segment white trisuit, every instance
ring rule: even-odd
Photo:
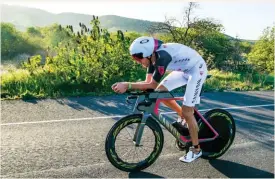
[[[203,58],[196,51],[191,48],[181,44],[175,43],[167,43],[161,45],[156,52],[157,55],[155,64],[148,67],[147,73],[153,73],[153,79],[158,82],[165,87],[170,91],[177,88],[187,84],[185,93],[184,98],[183,105],[192,107],[200,103],[200,94],[202,86],[206,79],[207,75],[207,67],[205,62]],[[172,71],[171,73],[160,82],[161,79],[166,71]]]

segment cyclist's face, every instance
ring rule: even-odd
[[[140,64],[145,68],[149,67],[150,63],[150,62],[147,58],[143,58],[141,59],[134,56],[132,56],[133,59],[139,64]]]
[[[150,63],[150,61],[146,58],[142,58],[141,60],[137,61],[137,62],[143,66],[145,68],[149,67]]]

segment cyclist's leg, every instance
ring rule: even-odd
[[[156,89],[156,90],[165,91],[170,91],[177,88],[187,84],[187,80],[184,76],[184,72],[176,71],[172,71],[168,76],[164,78]],[[178,115],[182,117],[182,110],[180,105],[174,100],[167,100],[162,102],[170,108],[178,113]]]
[[[207,75],[207,70],[205,62],[204,62],[197,64],[189,73],[189,77],[187,83],[186,89],[184,97],[183,105],[187,106],[194,107],[195,105],[200,103],[200,93],[203,85],[206,79]],[[204,65],[200,68],[199,67],[200,65]]]
[[[179,159],[182,161],[187,162],[191,162],[197,158],[201,156],[202,153],[199,146],[198,133],[198,128],[196,120],[193,114],[194,112],[194,106],[200,102],[200,92],[207,75],[207,69],[204,60],[201,60],[195,67],[190,70],[186,89],[182,108],[183,116],[188,124],[190,134],[193,146],[189,152],[184,156]]]

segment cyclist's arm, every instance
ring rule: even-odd
[[[149,64],[151,65],[147,68],[146,80],[144,81],[147,83],[151,82],[153,75],[153,74],[155,70],[155,68],[153,64]]]
[[[154,66],[152,65],[149,67],[148,67],[145,81],[135,82],[134,83],[130,82],[123,82],[128,84],[126,85],[130,84],[128,83],[134,84],[135,88],[137,84],[140,85],[147,85],[151,82],[153,74],[152,74],[154,71]],[[116,83],[112,85],[112,90],[116,85],[117,83]],[[138,89],[144,90],[143,88],[141,89],[139,86],[136,88],[133,89]],[[155,89],[154,86],[156,85],[152,86],[151,85],[148,87]]]
[[[154,70],[155,70],[155,68],[152,64],[147,68],[147,72],[145,81],[135,82],[135,84],[147,84],[151,82]]]
[[[139,82],[135,83],[131,83],[131,89],[143,90],[150,89],[156,89],[156,87],[157,87],[159,83],[157,82],[153,79],[149,82],[145,82],[141,83]]]
[[[156,88],[164,75],[167,67],[169,63],[170,63],[172,59],[170,55],[167,52],[163,51],[159,51],[157,55],[156,66],[150,67],[148,69],[146,78],[146,82],[142,83],[131,83],[132,89],[144,90],[149,89],[156,89]],[[153,70],[153,75],[152,73]]]

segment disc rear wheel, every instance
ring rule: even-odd
[[[223,155],[229,148],[234,140],[235,134],[236,129],[234,120],[230,113],[224,110],[220,109],[214,109],[209,111],[204,114],[205,119],[209,122],[212,127],[216,130],[219,135],[215,140],[208,142],[204,142],[200,143],[200,146],[203,152],[202,158],[211,159],[217,158]],[[210,138],[214,137],[214,134],[210,128],[203,122],[202,121],[199,125],[199,138]]]

